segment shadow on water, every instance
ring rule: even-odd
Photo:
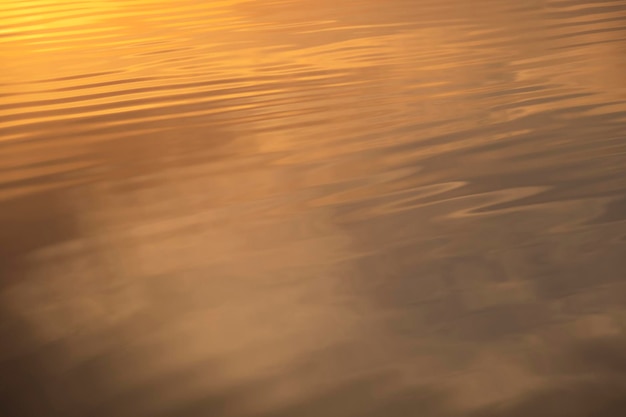
[[[0,202],[0,222],[4,225],[0,237],[0,286],[5,290],[27,278],[27,255],[33,251],[45,247],[76,239],[79,234],[75,220],[65,203],[63,192],[55,191],[35,194],[15,199]],[[30,331],[31,324],[27,318],[15,314],[10,305],[7,294],[4,290],[0,309],[0,401],[5,416],[24,416],[49,414],[51,410],[47,392],[55,382],[46,375],[46,369],[54,358],[55,346],[41,346],[37,338]]]
[[[6,414],[17,417],[38,415],[63,416],[85,415],[104,416],[114,411],[116,415],[157,416],[161,417],[186,416],[190,417],[243,415],[271,417],[301,416],[366,416],[370,417],[389,416],[414,416],[452,417],[469,415],[479,417],[519,417],[529,415],[543,416],[566,415],[574,417],[610,417],[623,414],[626,409],[626,374],[619,366],[624,364],[623,340],[608,340],[597,343],[581,355],[578,351],[575,360],[586,362],[582,370],[575,372],[565,372],[550,386],[533,391],[505,405],[476,410],[469,414],[450,408],[450,393],[434,387],[395,389],[389,387],[389,379],[379,375],[348,382],[300,402],[273,411],[244,413],[232,413],[233,409],[250,397],[262,395],[267,382],[247,387],[232,388],[205,394],[203,398],[190,400],[156,411],[143,414],[137,404],[152,402],[162,391],[166,392],[177,380],[173,378],[163,382],[163,386],[153,384],[128,392],[127,397],[115,398],[115,404],[99,405],[94,399],[98,381],[108,369],[106,362],[87,363],[72,372],[73,385],[44,373],[41,356],[34,354],[15,359],[11,365],[3,365],[3,409]],[[613,355],[596,364],[598,356],[608,352]],[[53,360],[52,347],[47,347],[46,360]],[[52,399],[45,398],[65,398],[66,405]]]
[[[24,262],[24,257],[34,250],[74,239],[79,235],[78,229],[69,207],[66,204],[66,197],[63,192],[51,191],[4,201],[0,201],[0,221],[3,226],[0,244],[0,273],[1,285],[5,285],[12,280],[18,280],[20,264]]]
[[[531,414],[541,417],[564,415],[575,417],[611,417],[622,414],[626,409],[626,362],[624,352],[625,342],[623,338],[605,338],[590,343],[586,342],[571,346],[544,358],[546,367],[542,372],[550,374],[552,381],[543,386],[503,404],[480,408],[468,413],[454,407],[454,391],[432,385],[422,387],[402,386],[392,375],[376,374],[334,383],[332,388],[323,389],[305,399],[273,410],[245,412],[236,412],[247,400],[261,397],[272,388],[272,381],[257,381],[247,385],[217,389],[202,396],[164,405],[157,409],[151,406],[161,396],[172,392],[172,386],[189,378],[193,371],[181,370],[182,375],[166,375],[163,380],[156,380],[112,398],[111,402],[103,404],[100,397],[113,362],[110,357],[85,362],[63,377],[45,371],[55,359],[53,346],[45,346],[45,353],[32,353],[13,360],[11,365],[3,364],[3,383],[4,411],[15,417],[38,415],[63,416],[88,415],[97,416],[120,415],[171,417],[229,416],[233,415],[273,417],[302,416],[356,416],[379,417],[423,416],[442,417],[519,417]],[[202,367],[205,377],[211,374],[206,367]]]

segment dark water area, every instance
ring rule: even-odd
[[[0,411],[1,417],[528,417],[626,417],[626,0],[275,0],[112,0],[108,1],[6,0],[0,2]]]

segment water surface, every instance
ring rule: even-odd
[[[0,397],[9,417],[188,417],[406,417],[616,417],[626,412],[626,0],[560,0],[278,0],[274,1],[120,0],[79,2],[63,0],[3,0],[0,7]]]

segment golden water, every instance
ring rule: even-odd
[[[220,417],[224,416],[299,417],[613,417],[626,415],[626,1],[622,0],[247,0],[3,0],[0,4],[0,397],[8,417]]]

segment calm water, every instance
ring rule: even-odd
[[[626,415],[626,0],[572,0],[213,0],[3,0],[0,4],[0,397],[7,417],[465,417],[614,417]]]

